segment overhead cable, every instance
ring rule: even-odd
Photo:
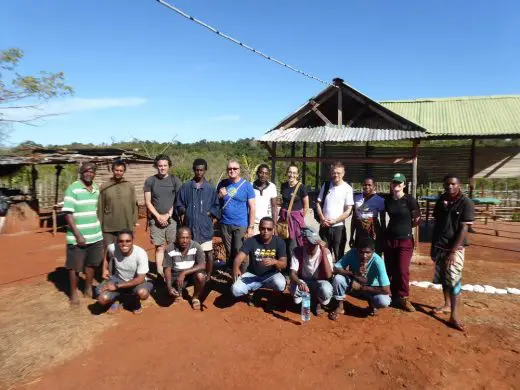
[[[327,82],[317,77],[307,73],[283,62],[256,49],[224,33],[202,21],[197,19],[193,17],[176,7],[170,4],[163,0],[156,0],[161,4],[187,19],[191,20],[193,22],[236,44],[268,60],[276,63],[290,70],[306,77],[314,80],[326,85],[337,87],[337,86],[329,82]]]

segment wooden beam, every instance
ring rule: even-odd
[[[262,144],[272,157],[273,156],[275,155],[275,151],[273,149],[268,143],[268,142],[263,141],[259,142]],[[275,144],[274,141],[273,144]]]
[[[370,102],[362,98],[352,91],[348,89],[342,89],[342,92],[343,91],[356,100],[361,103],[365,105],[369,109],[375,112],[383,117],[401,128],[406,128],[409,126],[403,125],[398,119],[394,118],[376,106],[375,106]]]
[[[338,161],[338,160],[346,164],[386,164],[390,165],[399,164],[399,165],[406,164],[413,164],[413,158],[407,157],[376,158],[354,158],[344,159],[340,158],[314,157],[306,157],[305,161],[310,162],[328,163],[332,163]],[[277,157],[277,161],[304,161],[302,157]]]
[[[341,86],[338,86],[338,109],[337,124],[341,126],[343,125],[343,94]]]
[[[278,127],[280,129],[286,129],[291,127],[297,122],[310,113],[313,112],[312,107],[309,102],[308,104],[303,107],[302,108],[300,113],[295,117],[285,124]],[[336,93],[336,88],[332,87],[331,88],[331,89],[323,94],[323,95],[320,99],[316,101],[317,106],[321,105],[324,102]]]
[[[469,179],[469,197],[472,199],[476,181],[474,175],[475,177],[475,160],[476,144],[476,140],[474,137],[471,141],[471,147],[470,162],[468,175]]]
[[[316,113],[325,123],[330,125],[333,123],[316,107],[318,107],[317,103],[315,101],[311,100],[310,102],[312,109],[312,111]]]
[[[347,125],[345,126],[350,127],[366,112],[367,108],[368,110],[367,106],[363,106],[347,124]]]
[[[275,182],[276,178],[276,153],[277,143],[273,142],[272,144],[271,151],[272,149],[271,158],[271,181],[274,182]]]
[[[302,173],[302,182],[304,186],[306,183],[307,164],[306,158],[307,146],[307,142],[304,142],[303,145],[303,149],[302,156],[303,160]]]

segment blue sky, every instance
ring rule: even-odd
[[[181,142],[258,137],[324,87],[321,83],[305,78],[256,56],[179,16],[153,0],[95,0],[89,1],[51,0],[39,1],[3,1],[0,17],[0,48],[20,47],[27,55],[18,71],[29,74],[44,70],[65,72],[68,83],[75,88],[75,98],[55,101],[51,108],[68,114],[46,119],[38,127],[16,126],[8,141],[12,144],[31,139],[37,143],[106,142],[135,138],[165,141],[174,137]],[[256,48],[327,81],[339,76],[352,86],[376,100],[520,93],[520,22],[520,1],[378,1],[236,0],[171,0],[172,4]]]

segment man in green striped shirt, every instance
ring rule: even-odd
[[[85,297],[92,297],[92,281],[94,276],[95,268],[100,266],[104,253],[103,237],[100,223],[97,216],[97,208],[99,193],[99,186],[93,182],[96,172],[96,165],[92,163],[83,163],[80,168],[80,179],[69,185],[65,192],[63,210],[68,225],[67,234],[67,242],[66,267],[69,271],[70,285],[70,299],[71,305],[79,305],[77,290],[78,286],[78,272],[84,271],[86,282],[84,292]]]

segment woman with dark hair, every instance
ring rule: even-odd
[[[257,169],[256,174],[257,178],[253,183],[253,187],[255,194],[256,207],[255,208],[255,214],[254,235],[259,234],[259,223],[262,218],[267,217],[272,217],[277,215],[277,190],[275,184],[269,181],[270,175],[270,170],[267,164],[260,164]],[[275,221],[274,228],[276,232],[276,223]]]
[[[393,177],[391,184],[391,194],[385,201],[385,209],[389,216],[389,223],[386,229],[385,236],[385,249],[384,251],[386,268],[391,281],[391,285],[392,301],[394,305],[401,308],[406,311],[411,312],[416,310],[409,301],[409,270],[414,248],[414,241],[412,233],[412,228],[420,223],[420,210],[416,199],[404,191],[406,180],[404,175],[400,173],[396,173]]]
[[[376,181],[371,177],[366,177],[363,182],[363,193],[354,195],[354,211],[351,220],[351,229],[349,247],[355,247],[358,240],[363,237],[370,237],[375,243],[375,251],[381,256],[383,251],[384,241],[384,231],[386,224],[386,215],[385,211],[384,198],[376,193]]]
[[[293,249],[298,246],[303,246],[303,242],[301,234],[301,230],[305,225],[305,216],[308,212],[309,208],[309,200],[307,188],[299,181],[299,171],[297,166],[293,165],[289,165],[286,171],[288,180],[281,185],[282,202],[279,217],[279,221],[286,221],[288,224],[289,236],[286,240],[287,254],[288,258],[290,257]]]

